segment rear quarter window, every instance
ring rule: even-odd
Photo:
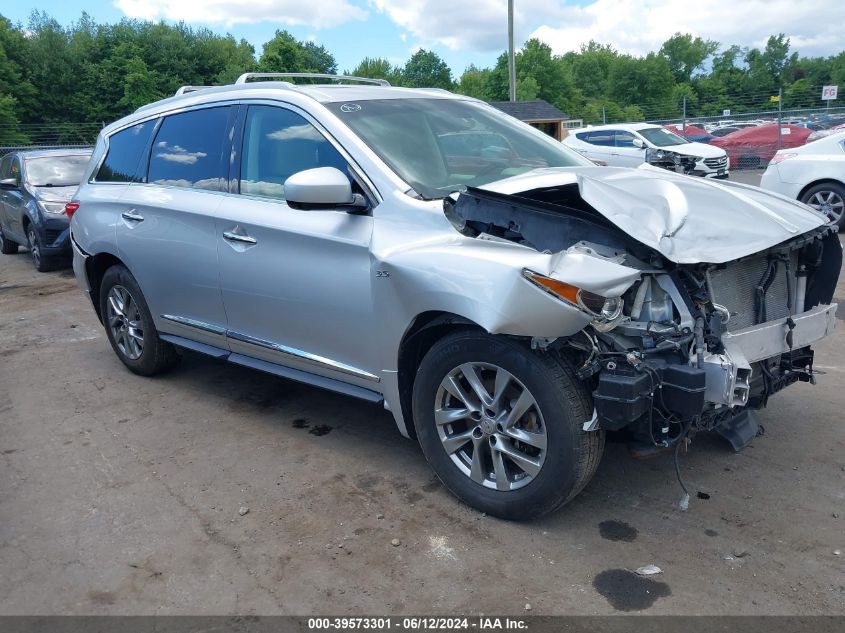
[[[223,152],[229,115],[229,106],[195,110],[169,116],[164,119],[152,144],[147,181],[152,184],[213,190],[224,190],[226,186],[226,174],[224,169]]]
[[[143,175],[141,168],[141,157],[148,145],[156,120],[151,120],[125,129],[115,133],[109,137],[107,154],[95,177],[95,182],[141,182]]]

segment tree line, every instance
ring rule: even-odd
[[[0,145],[30,141],[32,124],[64,125],[85,122],[110,122],[147,103],[171,95],[182,85],[212,85],[230,83],[244,71],[271,71],[339,73],[333,54],[319,43],[299,40],[283,29],[263,45],[260,56],[248,41],[186,25],[124,19],[116,24],[98,24],[84,12],[76,22],[64,27],[46,13],[35,11],[25,27],[0,15]],[[621,53],[611,45],[591,42],[576,52],[555,55],[547,44],[530,38],[516,54],[517,99],[543,99],[587,123],[676,117],[685,101],[688,116],[720,115],[725,108],[735,113],[772,109],[772,97],[782,89],[784,108],[819,106],[821,85],[845,85],[845,51],[829,57],[798,57],[783,34],[770,36],[763,49],[730,46],[680,32],[663,43],[659,50],[640,57]],[[507,54],[502,53],[491,68],[469,67],[458,77],[433,50],[416,51],[405,64],[395,65],[382,58],[365,58],[355,68],[342,70],[346,74],[385,79],[398,86],[443,88],[488,101],[508,100]]]

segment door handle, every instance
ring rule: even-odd
[[[251,236],[243,235],[238,234],[230,231],[224,231],[223,236],[227,241],[244,243],[247,244],[256,244],[257,240]]]
[[[137,213],[136,213],[134,209],[128,211],[122,212],[121,217],[126,220],[131,221],[137,222],[141,222],[145,219],[143,216]]]

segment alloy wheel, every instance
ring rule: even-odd
[[[497,365],[473,362],[460,365],[448,373],[440,383],[435,397],[435,421],[439,437],[445,450],[454,464],[468,477],[484,487],[502,491],[515,490],[528,484],[540,473],[546,457],[547,445],[546,427],[536,400],[527,387],[507,371]]]
[[[41,256],[40,247],[38,243],[36,234],[33,228],[30,227],[27,237],[28,237],[30,251],[31,257],[36,268],[40,268],[41,262]]]
[[[131,360],[137,360],[143,353],[144,336],[140,310],[137,303],[127,289],[122,286],[116,285],[109,290],[107,305],[107,321],[115,344],[122,354]]]
[[[829,190],[821,190],[812,195],[807,201],[807,204],[827,216],[831,221],[838,222],[842,217],[845,210],[845,201],[837,192]]]

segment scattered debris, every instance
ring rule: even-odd
[[[324,424],[316,425],[308,431],[308,433],[317,436],[323,436],[327,434],[331,431],[333,427]]]
[[[710,494],[703,492],[699,491],[698,493],[697,491],[697,498],[702,500],[706,500],[710,499]]]
[[[836,556],[840,556],[841,554],[841,550],[837,549],[838,550],[834,550],[833,553]]]
[[[743,549],[735,549],[733,552],[733,556],[736,558],[743,558],[749,556],[749,552],[747,550]]]
[[[832,515],[833,518],[839,518],[839,514],[837,512],[833,512]]]
[[[650,564],[641,567],[635,570],[635,573],[641,576],[650,576],[663,573],[662,569],[652,564]]]
[[[678,504],[679,509],[684,512],[689,509],[689,505],[690,497],[688,493],[684,493]]]
[[[395,539],[392,539],[391,544],[392,546],[397,547],[401,545],[401,541],[397,538],[393,538]]]
[[[386,516],[382,513],[378,513],[376,516],[376,519],[379,520],[383,520],[385,517]]]
[[[527,611],[531,611],[532,609],[532,607],[530,603],[526,603],[524,607],[524,610]]]
[[[243,516],[245,515],[249,512],[249,508],[246,506],[241,506],[238,511],[239,516]]]

